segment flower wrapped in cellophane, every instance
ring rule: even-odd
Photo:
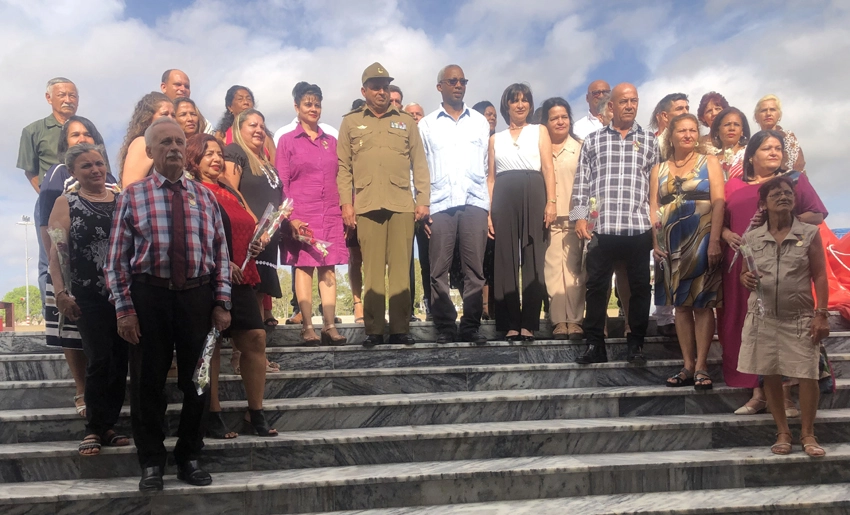
[[[663,207],[657,211],[657,219],[654,225],[656,238],[656,242],[660,250],[665,253],[668,253],[665,235],[664,233],[662,221],[663,217]],[[665,270],[665,260],[659,262],[659,266],[662,271]]]
[[[221,333],[214,327],[213,327],[206,337],[205,342],[193,374],[193,382],[196,387],[197,394],[201,396],[210,384],[210,370],[211,362],[216,343]]]
[[[312,230],[305,224],[300,227],[298,233],[298,241],[305,243],[315,248],[324,258],[329,254],[328,248],[333,244],[326,241],[316,239]]]
[[[754,274],[757,282],[756,294],[757,298],[757,311],[759,316],[765,316],[765,309],[763,297],[763,292],[759,274],[754,255],[750,247],[744,243],[739,248],[741,255],[743,255],[749,271]]]
[[[592,235],[599,216],[597,199],[594,197],[590,197],[588,204],[587,226],[586,224],[587,232]],[[584,273],[586,269],[586,258],[590,241],[584,241],[583,245],[581,265],[581,269]]]
[[[288,218],[291,214],[293,210],[293,203],[291,199],[285,199],[276,211],[271,203],[268,204],[262,216],[259,220],[255,231],[249,244],[249,248],[241,268],[244,268],[251,259],[250,247],[259,241],[264,234],[270,239],[279,228],[283,220]]]
[[[70,293],[72,280],[71,276],[69,248],[67,232],[61,228],[48,229],[48,234],[51,239],[52,244],[55,248],[57,252],[60,269],[61,277],[69,297],[73,297]],[[65,317],[59,310],[58,327],[58,331],[61,333],[64,327]],[[58,293],[54,292],[54,301]]]

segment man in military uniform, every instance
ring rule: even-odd
[[[389,300],[389,344],[412,344],[416,341],[408,334],[411,310],[409,269],[415,221],[429,216],[430,175],[417,125],[411,116],[390,105],[389,85],[393,79],[380,63],[374,63],[363,72],[361,92],[367,103],[344,116],[337,145],[339,162],[338,183],[343,219],[347,227],[356,228],[363,256],[364,320],[367,337],[362,343],[368,347],[383,343],[386,304],[385,273],[388,273]],[[416,199],[411,195],[411,169]]]

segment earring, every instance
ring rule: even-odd
[[[750,159],[748,160],[751,165],[753,161],[753,160],[752,158],[748,158]]]

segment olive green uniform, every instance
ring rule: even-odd
[[[386,294],[390,295],[389,314],[389,334],[408,334],[411,311],[409,268],[411,260],[415,207],[429,205],[430,176],[423,147],[416,122],[411,116],[392,107],[379,119],[366,106],[345,115],[340,128],[337,148],[339,163],[337,182],[342,205],[353,203],[356,216],[358,238],[363,254],[364,315],[365,333],[371,335],[384,335]],[[389,291],[385,293],[385,270],[388,274]],[[415,192],[415,201],[411,188],[411,170]]]
[[[17,167],[25,171],[29,177],[38,176],[40,185],[47,170],[58,162],[57,153],[62,128],[62,124],[57,121],[54,115],[50,113],[48,117],[35,121],[23,129],[21,137],[17,162]]]

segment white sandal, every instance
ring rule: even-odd
[[[86,405],[84,404],[77,406],[76,404],[79,399],[84,398],[84,394],[74,395],[73,400],[77,414],[83,418],[86,418]]]

